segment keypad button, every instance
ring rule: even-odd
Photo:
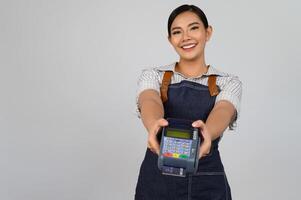
[[[167,152],[163,154],[163,156],[168,157],[172,157],[174,155],[171,153]]]
[[[182,154],[178,156],[181,158],[186,159],[189,157],[186,155]]]
[[[173,153],[173,157],[175,158],[179,158],[179,155],[181,155],[177,153]]]

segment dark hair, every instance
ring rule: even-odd
[[[168,34],[169,38],[171,35],[171,25],[176,17],[180,14],[184,12],[189,11],[194,13],[199,17],[203,24],[206,29],[208,28],[208,23],[207,18],[203,11],[198,7],[197,6],[184,4],[185,5],[182,5],[173,10],[168,19]]]

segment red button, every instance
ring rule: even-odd
[[[173,154],[171,153],[167,152],[163,154],[163,156],[168,157],[172,157]]]

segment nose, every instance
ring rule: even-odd
[[[183,41],[186,41],[191,39],[190,35],[189,34],[188,30],[186,30],[185,32],[184,30],[183,37]]]

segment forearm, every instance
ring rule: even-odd
[[[142,121],[146,129],[149,131],[154,122],[164,117],[164,109],[161,101],[159,101],[155,99],[147,99],[143,101],[140,106],[141,116]]]
[[[209,133],[211,135],[212,141],[222,135],[222,134],[229,125],[233,118],[235,113],[235,109],[233,105],[228,102],[224,101],[217,103],[216,105],[210,113],[206,121],[206,125]]]

